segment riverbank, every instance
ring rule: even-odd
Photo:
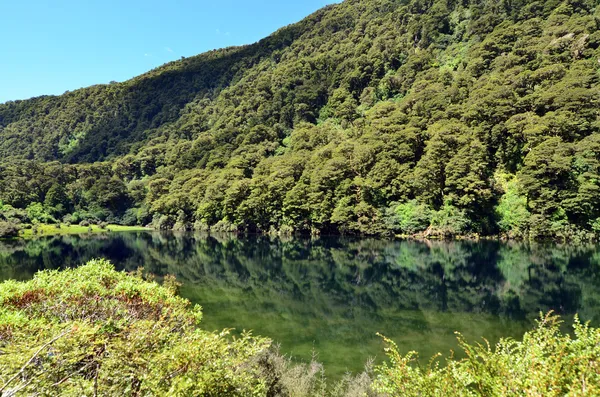
[[[77,225],[64,225],[40,224],[35,227],[20,230],[18,238],[30,239],[32,238],[49,236],[60,235],[82,234],[93,233],[121,232],[132,231],[149,231],[153,229],[140,226],[125,226],[114,224],[110,224],[103,227],[96,225],[85,226]]]

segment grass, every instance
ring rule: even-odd
[[[44,236],[79,234],[96,233],[116,232],[133,231],[146,231],[152,229],[139,226],[126,226],[110,224],[103,228],[101,228],[97,225],[86,226],[74,225],[59,225],[41,224],[37,226],[37,233],[35,233],[33,229],[24,229],[20,232],[19,237],[27,239]]]

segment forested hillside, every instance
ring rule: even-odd
[[[325,8],[255,44],[221,50],[174,62],[127,82],[87,88],[57,96],[0,104],[0,217],[12,222],[99,221],[152,225],[161,228],[275,232],[454,235],[503,233],[510,236],[588,239],[600,233],[600,9],[598,0],[429,0],[350,0]]]

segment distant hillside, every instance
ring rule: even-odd
[[[67,217],[70,221],[105,219],[125,223],[150,223],[160,228],[295,232],[334,232],[368,234],[421,234],[432,236],[505,233],[510,236],[589,239],[600,232],[600,49],[600,9],[598,0],[494,1],[349,0],[323,9],[253,45],[211,52],[174,62],[126,82],[88,88],[57,96],[0,104],[0,196],[13,222]],[[37,212],[17,210],[38,202]]]

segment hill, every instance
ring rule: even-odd
[[[150,223],[159,228],[328,233],[458,235],[473,233],[545,238],[589,239],[600,232],[600,136],[599,132],[600,8],[595,0],[484,1],[422,0],[350,0],[325,8],[253,45],[210,52],[166,65],[126,82],[88,88],[56,96],[0,104],[0,198],[4,203],[4,219],[23,222],[64,217],[66,221],[99,220],[129,224]]]

